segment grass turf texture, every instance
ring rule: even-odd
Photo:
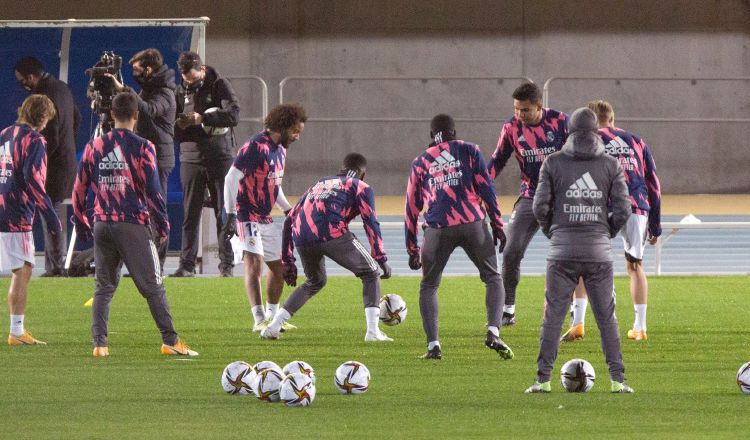
[[[160,339],[144,301],[126,278],[112,302],[110,321],[110,358],[92,358],[90,344],[90,309],[82,306],[92,290],[92,279],[34,279],[31,284],[26,327],[50,345],[43,347],[1,347],[0,354],[0,415],[3,436],[14,438],[363,438],[387,437],[418,438],[496,438],[508,434],[515,438],[746,438],[750,396],[741,395],[733,379],[738,367],[749,359],[746,302],[750,291],[747,277],[651,277],[648,342],[623,341],[626,376],[636,395],[612,395],[595,324],[589,309],[585,340],[561,346],[550,395],[523,395],[523,390],[534,381],[543,295],[543,278],[526,276],[519,287],[518,324],[501,332],[516,354],[514,361],[502,361],[483,345],[485,316],[483,287],[476,277],[445,278],[440,289],[442,361],[418,360],[425,346],[418,309],[418,278],[399,278],[383,281],[383,293],[399,293],[411,309],[404,324],[384,330],[396,340],[392,343],[363,343],[364,323],[359,281],[352,278],[335,278],[292,319],[299,328],[276,341],[263,341],[249,331],[250,317],[241,278],[165,280],[177,331],[202,355],[192,360],[181,361],[159,355]],[[299,358],[313,364],[317,377],[317,397],[310,408],[293,408],[263,403],[252,397],[226,395],[219,386],[222,368],[233,360],[272,360],[281,365]],[[597,382],[590,394],[565,394],[556,378],[561,364],[575,356],[589,360],[597,371]],[[373,376],[368,394],[344,397],[335,390],[332,378],[336,367],[347,359],[365,362]],[[617,278],[618,312],[622,337],[634,319],[626,278]],[[0,289],[7,291],[9,278],[0,279]],[[7,329],[7,315],[0,322]]]

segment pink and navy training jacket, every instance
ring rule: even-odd
[[[236,204],[238,221],[243,222],[272,223],[271,213],[276,201],[284,173],[286,157],[286,150],[284,146],[275,144],[266,131],[262,131],[249,138],[239,151],[232,165],[243,173],[244,177],[240,182]]]
[[[442,228],[480,221],[488,214],[494,227],[502,228],[503,223],[497,201],[494,185],[488,174],[483,155],[477,145],[459,140],[452,140],[447,142],[433,143],[413,161],[407,187],[405,213],[405,234],[407,251],[411,256],[420,253],[417,239],[419,214],[426,205],[426,211],[424,215],[424,227]]]
[[[656,174],[656,167],[651,153],[646,143],[640,138],[624,130],[614,127],[601,127],[598,132],[604,143],[606,153],[618,159],[624,172],[629,192],[629,196],[633,213],[648,216],[649,234],[655,238],[661,235],[660,205],[661,201],[660,182]]]
[[[27,232],[32,230],[35,212],[37,206],[52,230],[58,233],[61,229],[61,225],[50,199],[45,190],[45,184],[47,169],[46,141],[42,135],[25,124],[15,124],[6,128],[0,132],[0,232]]]
[[[535,125],[525,125],[515,116],[511,117],[504,123],[496,148],[488,165],[489,177],[494,180],[505,166],[511,155],[514,154],[518,162],[521,174],[520,197],[533,199],[537,184],[542,163],[547,156],[561,149],[568,136],[568,116],[564,113],[543,107],[541,121]]]
[[[78,170],[72,196],[74,213],[77,224],[90,228],[89,220],[86,215],[86,196],[90,187],[94,195],[94,221],[119,222],[148,225],[151,215],[161,237],[166,237],[169,233],[169,224],[167,219],[166,206],[161,191],[155,156],[155,147],[151,142],[126,129],[113,129],[112,131],[91,141],[85,148]]]
[[[290,212],[284,224],[282,254],[282,261],[287,263],[294,262],[293,246],[302,247],[315,243],[326,242],[342,236],[349,232],[349,224],[357,215],[361,217],[370,245],[372,257],[380,263],[388,260],[384,249],[380,226],[375,210],[375,203],[373,190],[368,184],[354,176],[354,171],[347,174],[325,177],[321,179],[304,193]]]

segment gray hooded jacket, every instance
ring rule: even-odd
[[[539,182],[533,203],[533,212],[545,235],[551,239],[548,260],[587,262],[604,262],[612,260],[610,239],[624,226],[631,212],[625,178],[618,161],[605,153],[603,143],[597,133],[597,116],[587,108],[580,108],[571,115],[569,137],[561,150],[549,156],[542,165]],[[608,216],[609,207],[613,215]]]

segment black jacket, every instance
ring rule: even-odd
[[[55,118],[48,122],[47,126],[41,133],[47,141],[47,151],[48,163],[46,185],[46,190],[53,202],[58,202],[71,197],[76,169],[76,152],[75,137],[80,125],[81,116],[68,85],[48,73],[43,74],[32,93],[46,95],[54,104],[57,114]]]
[[[137,134],[152,142],[156,148],[158,169],[172,169],[175,164],[174,141],[174,126],[176,110],[175,91],[176,86],[175,79],[175,71],[163,64],[154,74],[150,76],[141,84],[142,90],[139,96],[138,105],[139,117],[136,129]]]
[[[203,115],[203,125],[215,127],[235,127],[238,122],[240,109],[237,98],[229,81],[220,77],[214,68],[207,66],[203,84],[196,90],[187,90],[182,83],[176,90],[177,113],[183,113],[185,98],[187,94],[193,94],[195,112]],[[187,163],[201,163],[218,160],[231,159],[233,155],[231,141],[231,130],[224,135],[213,136],[209,134],[199,125],[193,125],[185,129],[175,128],[175,136],[179,142],[196,142],[196,147],[180,146],[180,161]],[[204,113],[209,108],[219,108],[214,112]]]

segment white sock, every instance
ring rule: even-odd
[[[365,310],[366,319],[367,327],[367,333],[377,333],[379,330],[378,326],[379,320],[379,315],[380,311],[379,307],[366,307]]]
[[[252,309],[252,313],[254,318],[255,324],[258,324],[264,320],[265,320],[265,314],[264,309],[262,305],[257,305],[259,306],[253,306]]]
[[[18,336],[23,335],[24,331],[24,315],[10,315],[10,334]]]
[[[499,337],[499,331],[498,327],[494,326],[488,326],[487,328],[489,332],[490,332],[495,336]]]
[[[633,326],[633,330],[642,331],[646,331],[646,314],[647,304],[634,304],[635,316],[635,322]]]
[[[515,313],[515,305],[504,305],[503,307],[503,311],[504,313],[513,314]]]
[[[275,304],[267,303],[266,308],[266,319],[271,320],[273,320],[279,308],[279,304],[277,303]]]
[[[271,322],[268,327],[269,330],[274,333],[278,333],[281,329],[284,323],[292,317],[284,308],[280,308]]]
[[[435,340],[437,341],[432,341],[428,343],[428,351],[433,349],[435,346],[440,347],[440,345],[439,341]]]
[[[573,318],[571,326],[585,323],[584,322],[587,306],[587,298],[575,298],[574,303],[573,314]]]

